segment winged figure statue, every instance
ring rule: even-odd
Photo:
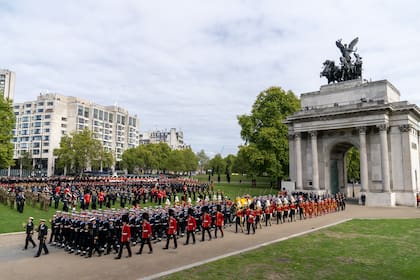
[[[351,59],[350,54],[356,51],[357,51],[354,47],[358,42],[359,38],[357,37],[351,41],[349,45],[345,44],[342,43],[342,39],[340,39],[336,41],[336,45],[340,50],[342,54],[342,55],[346,60],[346,61],[350,63]]]

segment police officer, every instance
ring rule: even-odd
[[[48,254],[49,252],[45,242],[47,237],[48,231],[48,227],[45,223],[45,219],[40,219],[40,224],[38,228],[38,233],[39,247],[37,253],[34,257],[39,257],[41,254],[42,250],[44,250],[44,254]]]
[[[32,238],[33,233],[34,229],[33,219],[34,219],[33,217],[29,217],[28,222],[25,227],[26,231],[26,235],[25,244],[24,250],[27,250],[28,244],[30,241],[35,249],[36,245]]]

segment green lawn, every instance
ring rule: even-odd
[[[224,259],[167,276],[162,279],[289,279],[416,279],[420,279],[420,219],[408,219],[404,220],[355,220],[313,233],[281,242],[246,253]]]
[[[4,204],[0,204],[0,233],[16,232],[24,230],[22,224],[27,222],[27,221],[30,216],[34,217],[34,221],[35,225],[39,225],[39,219],[43,218],[47,220],[47,224],[49,225],[48,221],[52,216],[55,212],[55,208],[51,208],[47,211],[40,210],[39,203],[35,209],[31,206],[25,205],[23,213],[19,213],[16,209],[16,204],[15,209],[11,209],[8,205],[7,208]]]

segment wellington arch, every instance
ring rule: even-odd
[[[346,182],[344,154],[353,146],[360,151],[360,169],[361,193],[366,194],[366,204],[372,206],[416,205],[416,195],[419,191],[420,173],[419,127],[420,115],[420,110],[417,106],[406,101],[400,101],[400,92],[387,80],[368,82],[361,79],[357,79],[321,86],[319,91],[301,94],[301,110],[290,116],[285,121],[288,126],[289,142],[290,178],[294,181],[296,190],[301,191],[333,194],[344,189]]]

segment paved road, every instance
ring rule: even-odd
[[[154,254],[136,255],[129,259],[114,260],[112,256],[93,257],[89,259],[67,254],[62,250],[58,250],[50,246],[50,255],[43,255],[39,258],[33,258],[36,249],[21,250],[24,244],[24,234],[0,235],[0,279],[51,279],[53,274],[60,279],[82,280],[87,279],[137,279],[180,267],[194,262],[198,262],[267,242],[321,227],[344,220],[354,218],[420,218],[420,209],[404,207],[386,208],[372,208],[349,204],[346,211],[334,213],[319,217],[280,225],[276,225],[258,230],[256,235],[234,234],[234,227],[226,229],[224,238],[215,239],[194,245],[183,246],[184,239],[179,240],[178,249],[161,250],[164,244],[160,243],[154,245]],[[136,252],[139,246],[131,248]]]

